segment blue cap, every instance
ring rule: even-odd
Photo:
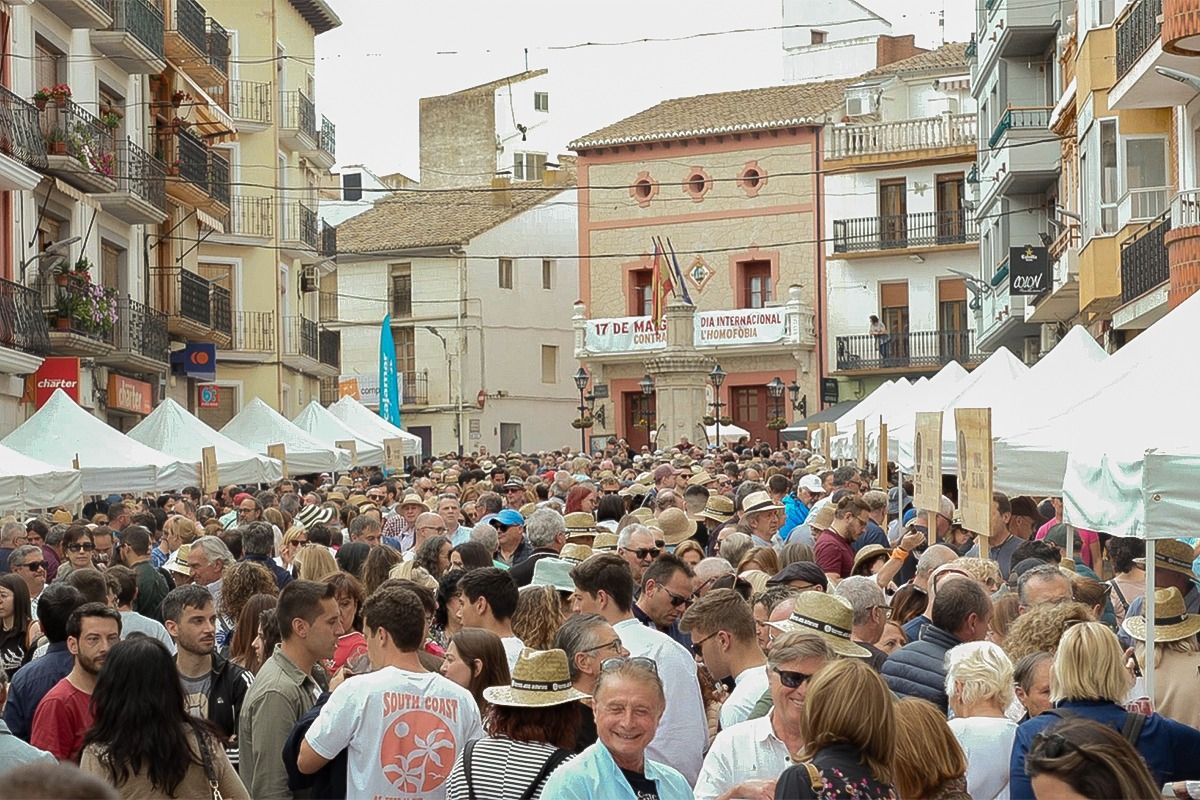
[[[488,521],[494,525],[499,525],[508,526],[519,525],[523,526],[525,523],[524,517],[518,512],[512,509],[503,509],[495,515]]]

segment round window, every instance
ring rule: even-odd
[[[652,192],[652,185],[650,181],[645,179],[641,179],[634,183],[634,190],[636,198],[640,200],[646,200],[650,199]]]
[[[749,188],[756,188],[759,184],[761,179],[761,175],[759,171],[753,168],[749,168],[743,173],[742,180],[744,185]]]
[[[688,190],[694,194],[704,194],[707,183],[705,176],[700,173],[694,173],[688,178],[687,183]]]

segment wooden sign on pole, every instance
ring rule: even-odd
[[[403,466],[403,450],[404,440],[400,438],[383,439],[385,466],[388,470],[402,470]]]
[[[981,557],[988,557],[988,537],[990,533],[992,502],[993,457],[990,408],[961,408],[955,410],[955,421],[957,433],[957,464],[959,503],[964,528],[976,534]]]
[[[927,512],[927,541],[932,545],[936,540],[936,523],[935,516],[940,504],[942,472],[941,446],[942,426],[942,412],[917,412],[915,420],[914,451],[914,471],[913,476],[914,486],[913,499],[916,509]]]
[[[836,433],[836,425],[829,423],[819,423],[821,434],[821,440],[822,455],[825,461],[827,467],[831,465],[831,443],[832,438]]]
[[[220,490],[217,456],[215,446],[202,447],[201,476],[201,487],[203,492],[210,495],[214,494]]]
[[[339,440],[334,442],[337,448],[349,451],[351,455],[351,467],[357,467],[357,448],[355,440]]]
[[[888,472],[889,460],[888,433],[888,427],[886,423],[881,422],[879,426],[877,464],[879,485],[881,489],[885,492],[889,490],[889,476]]]
[[[865,419],[860,419],[856,421],[857,467],[861,470],[866,468],[867,464],[867,449]]]
[[[282,466],[282,474],[283,478],[289,478],[285,444],[281,443],[269,444],[267,450],[267,455],[272,458],[279,460]]]

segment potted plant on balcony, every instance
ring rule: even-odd
[[[103,125],[111,131],[115,131],[119,126],[123,117],[120,111],[112,108],[108,108],[101,113],[100,120]]]
[[[64,83],[60,83],[50,88],[49,92],[52,99],[59,104],[63,104],[72,97],[72,92],[68,84]]]
[[[83,317],[79,321],[84,329],[98,335],[106,335],[111,331],[117,320],[117,290],[90,283],[81,289],[84,299],[83,310]]]
[[[83,294],[77,291],[69,291],[65,289],[65,283],[63,288],[58,291],[54,323],[56,330],[65,331],[71,330],[73,322],[84,319],[87,314],[87,301]]]
[[[33,94],[32,99],[35,106],[40,112],[45,109],[51,97],[51,89],[48,87],[42,87]]]
[[[46,138],[47,146],[47,153],[51,155],[67,155],[68,151],[68,147],[67,138],[65,132],[60,128],[55,127],[49,130]]]
[[[74,263],[71,273],[76,277],[87,282],[91,282],[90,270],[93,266],[89,259],[85,255],[81,255]]]

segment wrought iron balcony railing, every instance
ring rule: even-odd
[[[211,328],[212,318],[210,296],[210,281],[187,269],[180,269],[180,289],[178,311],[179,316],[189,319]]]
[[[43,170],[47,167],[46,155],[47,148],[40,129],[38,109],[34,106],[4,87],[0,87],[0,151],[32,168]]]
[[[340,368],[341,332],[336,330],[321,329],[318,334],[318,350],[320,363],[336,368]]]
[[[0,278],[0,346],[18,350],[37,356],[47,356],[50,351],[48,325],[37,290]]]
[[[1047,130],[1052,109],[1048,106],[1036,107],[1009,107],[1001,117],[989,139],[989,147],[995,147],[1007,132],[1011,130]]]
[[[1121,301],[1126,303],[1142,295],[1167,281],[1169,277],[1169,266],[1168,251],[1164,242],[1164,234],[1172,228],[1172,221],[1169,212],[1165,212],[1141,228],[1122,244],[1120,253]]]
[[[232,340],[231,349],[237,351],[269,353],[275,353],[277,335],[274,312],[266,311],[237,311],[232,314]]]
[[[280,127],[287,129],[295,129],[311,138],[315,143],[318,139],[315,106],[312,100],[302,91],[296,90],[282,92],[280,96],[281,102],[281,114]]]
[[[964,364],[979,363],[985,357],[975,349],[974,332],[969,330],[941,330],[937,331],[918,331],[877,336],[868,334],[836,337],[836,364],[839,371],[883,369],[935,369],[952,361]]]
[[[963,209],[923,212],[839,220],[833,222],[834,253],[847,253],[971,243],[979,240],[978,228],[971,213]]]
[[[134,353],[165,363],[168,359],[169,341],[167,318],[165,314],[138,301],[127,295],[118,298],[118,318],[115,327],[114,344],[118,350]]]
[[[304,356],[315,360],[319,360],[319,344],[317,323],[302,316],[285,316],[283,320],[284,324],[284,345],[283,352],[288,355]]]
[[[106,9],[113,18],[110,30],[117,31],[126,31],[161,59],[165,57],[164,42],[164,33],[165,25],[163,12],[159,4],[140,0],[106,0]]]
[[[264,125],[271,123],[271,110],[273,103],[272,85],[269,83],[241,80],[230,81],[230,102],[228,111],[235,120],[243,120]]]
[[[1116,52],[1116,77],[1118,81],[1122,78],[1161,35],[1163,7],[1163,0],[1136,0],[1128,12],[1115,22]]]

